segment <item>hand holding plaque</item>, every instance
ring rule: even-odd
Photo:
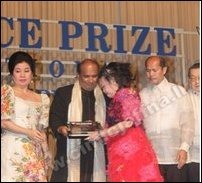
[[[100,123],[93,121],[85,121],[83,122],[68,122],[67,124],[70,130],[69,134],[69,138],[79,138],[86,137],[93,132],[103,129],[102,128],[100,124]]]

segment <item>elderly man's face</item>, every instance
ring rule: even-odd
[[[98,75],[99,69],[96,64],[88,62],[84,64],[81,67],[80,74],[78,76],[80,85],[84,90],[91,91],[97,86]]]
[[[146,70],[147,77],[150,83],[154,85],[158,85],[164,78],[164,76],[166,72],[167,68],[166,67],[162,68],[160,65],[160,61],[158,57],[153,57],[151,58],[147,61]]]
[[[190,88],[196,92],[199,92],[200,91],[200,87],[199,83],[200,77],[199,68],[195,68],[190,70],[189,81]]]

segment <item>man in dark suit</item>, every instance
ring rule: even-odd
[[[57,141],[57,150],[55,158],[54,166],[51,178],[51,182],[73,182],[77,181],[86,182],[102,182],[106,181],[105,166],[105,160],[104,145],[102,141],[94,142],[89,142],[82,139],[72,139],[68,138],[69,128],[68,130],[67,123],[69,121],[80,121],[84,122],[88,120],[97,121],[104,127],[105,117],[106,108],[105,99],[101,90],[97,85],[97,81],[99,70],[99,64],[94,60],[90,59],[86,59],[77,65],[77,80],[74,84],[58,88],[56,91],[50,110],[50,115],[49,120],[50,126],[56,137]]]

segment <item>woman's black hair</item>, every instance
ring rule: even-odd
[[[107,65],[104,65],[100,71],[98,76],[99,78],[104,77],[107,81],[111,81],[113,78],[117,84],[118,84],[119,88],[127,87],[131,86],[131,84],[133,81],[133,76],[131,72],[131,67],[130,63],[129,63],[112,62]]]
[[[8,64],[8,69],[11,75],[13,75],[13,73],[15,66],[19,63],[26,62],[30,67],[33,74],[34,76],[35,74],[35,62],[33,58],[27,53],[22,51],[18,51],[14,53],[10,56]]]

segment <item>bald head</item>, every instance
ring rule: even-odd
[[[158,62],[159,66],[161,66],[163,69],[163,67],[167,67],[166,62],[166,61],[163,57],[155,56],[152,56],[148,57],[145,61],[145,67],[147,67],[147,63],[150,62]]]
[[[80,74],[82,69],[87,66],[89,65],[93,65],[97,67],[98,71],[100,67],[97,61],[96,60],[87,58],[88,59],[85,59],[80,63],[77,65],[77,73]]]

